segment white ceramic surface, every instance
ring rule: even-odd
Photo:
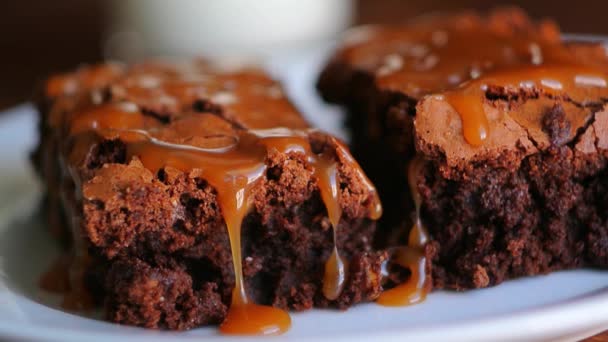
[[[573,340],[592,335],[608,328],[608,272],[577,270],[507,282],[499,287],[462,293],[440,292],[431,294],[426,302],[416,306],[400,308],[386,308],[373,304],[360,305],[345,312],[318,310],[293,314],[293,329],[282,337],[290,340],[365,341],[501,341],[528,340],[532,341]],[[159,332],[121,326],[60,311],[57,307],[58,298],[38,290],[36,282],[39,275],[53,260],[59,250],[44,229],[44,223],[36,212],[39,188],[28,165],[27,154],[35,142],[35,122],[33,110],[29,104],[12,109],[0,117],[0,340],[96,341],[227,341],[232,339],[219,335],[215,328],[203,328],[183,333]],[[339,129],[340,118],[337,109],[323,105],[315,96],[312,86],[316,70],[324,55],[322,50],[309,53],[300,53],[274,60],[269,67],[276,76],[286,81],[288,90],[302,110],[308,114],[311,121],[331,131],[344,135]]]

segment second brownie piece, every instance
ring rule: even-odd
[[[413,195],[420,198],[420,218],[429,235],[424,251],[435,288],[469,289],[494,285],[508,278],[545,273],[555,270],[587,266],[608,267],[608,218],[606,214],[608,135],[607,80],[608,62],[604,47],[598,44],[561,43],[559,30],[550,22],[533,23],[519,10],[502,10],[485,17],[472,13],[422,18],[409,24],[395,27],[362,27],[348,33],[343,45],[323,72],[318,84],[321,93],[327,100],[348,106],[354,135],[354,152],[380,191],[387,214],[378,244],[406,244],[414,206]],[[415,165],[418,173],[410,173],[413,193],[408,188],[408,168]]]

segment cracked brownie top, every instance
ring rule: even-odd
[[[428,16],[402,26],[362,27],[347,33],[341,51],[332,59],[332,64],[346,66],[353,72],[364,74],[371,78],[377,91],[403,98],[401,102],[409,102],[410,114],[415,114],[414,122],[417,148],[429,158],[442,160],[448,168],[462,170],[482,160],[503,167],[517,167],[522,158],[550,146],[552,142],[577,144],[581,140],[581,148],[590,150],[592,144],[582,139],[587,127],[592,126],[594,131],[586,134],[595,135],[604,126],[596,120],[599,113],[604,113],[608,94],[608,60],[605,47],[598,44],[562,43],[558,28],[550,21],[534,23],[521,10],[498,10],[485,18],[473,13],[447,16]],[[563,127],[552,127],[547,118],[555,115],[564,116]],[[606,143],[600,138],[595,141],[602,146]]]

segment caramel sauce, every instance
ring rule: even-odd
[[[322,290],[325,297],[330,300],[335,300],[338,298],[344,287],[348,270],[348,266],[345,259],[341,257],[335,242],[336,236],[335,228],[333,228],[334,232],[334,246],[331,254],[325,265]]]
[[[410,231],[407,245],[393,249],[390,256],[389,261],[397,264],[408,269],[411,273],[408,279],[403,283],[382,293],[375,302],[384,306],[402,306],[416,304],[425,300],[430,288],[427,278],[426,269],[426,258],[424,254],[424,247],[428,240],[428,234],[420,218],[421,196],[416,185],[416,179],[422,170],[423,164],[423,160],[419,158],[414,158],[408,166],[408,181],[410,189],[415,205],[415,216],[414,223]]]
[[[337,165],[333,159],[322,153],[314,164],[315,168],[313,175],[318,179],[321,184],[326,184],[320,190],[322,199],[326,206],[330,223],[332,226],[333,240],[334,244],[331,255],[326,262],[324,271],[322,292],[325,297],[330,300],[336,300],[344,288],[346,282],[348,271],[348,260],[340,255],[337,243],[337,237],[338,225],[343,212],[339,205],[340,189],[338,175]],[[369,211],[369,219],[376,220],[382,216],[382,206],[378,195],[371,182],[364,174],[360,174],[361,178],[365,186],[372,195],[367,206]],[[359,167],[356,161],[346,152],[346,148],[340,142],[336,141],[338,145],[336,151],[339,158],[350,164],[353,164]]]
[[[228,314],[219,329],[221,333],[232,335],[279,335],[289,330],[291,323],[291,319],[289,315],[286,311],[277,308],[249,303],[238,303],[233,300]]]
[[[491,134],[490,124],[484,109],[485,93],[489,86],[523,88],[533,87],[554,93],[570,94],[580,92],[582,88],[605,88],[606,73],[599,68],[594,69],[577,66],[581,61],[560,41],[558,31],[548,23],[543,23],[536,28],[515,33],[510,29],[494,25],[474,15],[455,16],[431,16],[400,27],[379,27],[366,39],[353,45],[344,46],[343,56],[358,67],[369,69],[375,72],[378,87],[404,93],[413,98],[421,98],[427,95],[443,95],[447,101],[461,117],[464,139],[473,147],[481,146]],[[510,13],[516,17],[522,14]]]
[[[444,93],[445,99],[459,114],[462,121],[464,138],[471,146],[480,146],[489,134],[489,124],[483,106],[488,86],[495,86],[513,89],[527,89],[538,90],[555,96],[571,89],[579,88],[579,92],[591,92],[607,88],[608,82],[605,73],[585,67],[570,65],[548,65],[532,65],[508,68],[489,72],[480,78],[466,82],[456,89]]]
[[[92,130],[111,129],[137,129],[144,126],[144,116],[140,115],[136,106],[129,104],[113,103],[94,107],[74,116],[70,124],[70,134],[72,135]]]
[[[449,92],[444,95],[449,104],[459,113],[462,123],[463,136],[468,143],[472,146],[481,146],[488,137],[490,130],[489,123],[485,112],[482,103],[485,93],[480,87],[479,92],[461,91]]]
[[[339,199],[340,193],[337,166],[335,162],[329,157],[322,154],[319,158],[313,174],[318,179],[320,183],[327,185],[320,189],[322,199],[326,206],[330,223],[332,227],[334,245],[330,256],[325,265],[322,290],[325,297],[330,300],[334,300],[338,298],[345,284],[347,268],[345,260],[340,256],[337,245],[337,231],[339,222],[342,214],[342,210],[339,204]]]

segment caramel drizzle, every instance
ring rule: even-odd
[[[381,305],[386,306],[402,306],[416,304],[425,300],[430,288],[428,281],[426,271],[426,259],[424,251],[424,247],[428,240],[428,234],[421,220],[420,211],[422,199],[417,187],[416,181],[422,170],[424,163],[421,158],[417,157],[410,161],[408,168],[408,181],[410,189],[415,205],[415,220],[409,234],[407,246],[398,247],[392,250],[389,261],[397,264],[409,269],[411,273],[410,277],[403,283],[380,294],[376,302]]]
[[[227,317],[220,327],[221,332],[227,334],[281,334],[289,329],[291,320],[287,312],[277,308],[254,304],[249,298],[246,291],[242,272],[241,227],[244,218],[251,208],[256,187],[263,178],[267,168],[265,163],[268,151],[274,149],[281,153],[303,153],[313,168],[322,199],[326,206],[329,218],[334,230],[334,248],[325,268],[323,292],[329,299],[336,299],[344,287],[347,270],[345,261],[340,257],[336,243],[336,231],[342,212],[339,202],[339,183],[336,156],[330,156],[324,153],[318,155],[313,153],[308,138],[309,130],[272,129],[260,130],[240,130],[223,145],[213,148],[202,148],[190,145],[173,143],[159,139],[154,132],[161,132],[162,126],[143,127],[149,124],[136,108],[122,104],[104,105],[76,116],[70,123],[70,135],[77,138],[83,133],[97,131],[105,135],[117,136],[127,145],[127,160],[137,157],[146,168],[155,172],[168,166],[185,172],[198,170],[203,178],[217,191],[219,204],[225,220],[231,247],[235,279],[231,305]],[[382,209],[372,184],[361,174],[374,195],[370,203],[370,217],[378,218]],[[196,136],[196,126],[190,129],[186,126],[187,131],[180,134]],[[342,147],[338,144],[337,155]]]
[[[342,210],[339,204],[339,190],[337,165],[329,159],[326,155],[322,154],[317,164],[321,167],[316,167],[313,174],[318,179],[320,183],[329,185],[320,189],[321,196],[323,201],[326,205],[329,219],[332,226],[333,240],[333,247],[332,252],[329,258],[326,262],[325,267],[322,292],[327,299],[332,300],[337,299],[343,289],[346,280],[347,266],[346,262],[339,254],[337,243],[337,235],[338,225],[342,214]]]
[[[552,95],[558,95],[565,92],[569,89],[578,89],[579,92],[588,93],[607,88],[607,79],[604,73],[583,66],[554,65],[549,64],[545,65],[533,65],[507,68],[491,72],[478,79],[472,80],[463,84],[458,88],[444,93],[445,100],[460,114],[462,122],[464,138],[472,146],[480,146],[488,138],[490,131],[488,120],[483,106],[485,97],[489,86],[497,86],[506,88],[539,90]]]
[[[464,138],[472,147],[480,147],[490,136],[490,124],[483,106],[486,90],[489,86],[525,88],[532,84],[540,90],[567,94],[579,92],[581,88],[605,88],[606,72],[597,67],[593,69],[580,66],[580,61],[559,39],[557,32],[553,35],[540,29],[513,34],[487,24],[475,17],[459,16],[449,17],[439,16],[420,20],[404,27],[380,29],[370,39],[346,48],[343,52],[347,58],[364,67],[373,67],[380,87],[405,93],[414,98],[435,94],[443,95],[447,101],[461,117]],[[558,90],[553,83],[562,84]]]

